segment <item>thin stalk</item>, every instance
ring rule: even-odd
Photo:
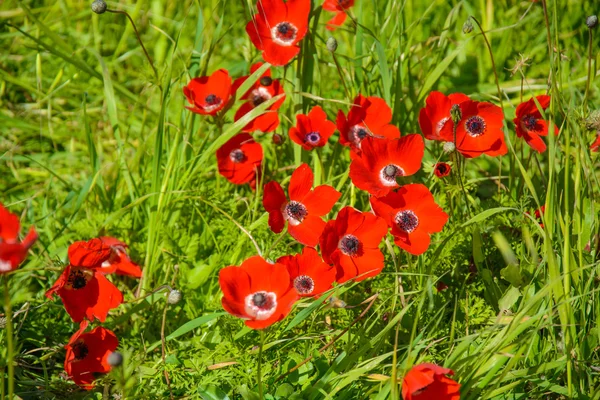
[[[7,352],[8,380],[8,399],[13,399],[14,395],[14,372],[13,357],[14,359],[13,350],[13,337],[12,314],[11,301],[9,291],[9,284],[8,286],[9,277],[5,275],[4,280],[4,297],[6,321]]]
[[[497,72],[496,66],[491,47],[490,43],[479,21],[475,17],[471,16],[471,17],[475,22],[477,24],[486,44],[490,57],[492,63],[492,67],[495,79],[496,87],[497,85],[498,96],[501,108],[504,109],[503,104],[503,98],[499,83],[499,80]]]
[[[260,344],[258,356],[257,379],[258,383],[259,397],[261,400],[264,399],[263,389],[262,376],[262,356],[265,338],[265,335],[264,330],[260,330]]]
[[[342,71],[341,67],[334,52],[331,52],[332,56],[342,83],[345,90],[346,96],[348,100],[348,101],[352,101],[351,95],[349,90],[346,84],[345,78]]]
[[[586,88],[583,105],[584,113],[587,109],[587,104],[589,93],[590,85],[592,78],[592,58],[593,52],[592,54],[593,38],[593,29],[588,29],[589,33],[588,50],[588,73],[587,77]]]

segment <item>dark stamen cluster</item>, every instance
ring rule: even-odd
[[[345,255],[352,256],[356,255],[358,253],[360,245],[358,238],[352,235],[348,234],[348,235],[343,236],[339,243],[339,248]]]
[[[395,222],[398,228],[403,231],[409,233],[413,232],[417,227],[419,223],[419,220],[416,214],[411,210],[406,210],[398,212],[395,218]]]
[[[300,275],[294,279],[293,284],[298,293],[303,294],[311,294],[314,289],[314,282],[312,278],[306,275]]]
[[[217,96],[214,94],[209,94],[205,99],[206,104],[210,106],[216,105],[220,104],[222,100]]]
[[[402,176],[403,174],[403,170],[397,166],[392,164],[390,164],[383,168],[381,172],[381,174],[382,178],[388,182],[393,183],[391,182],[396,182],[396,177],[398,176]]]
[[[246,157],[245,156],[244,152],[240,149],[236,149],[232,151],[231,151],[229,155],[230,158],[232,162],[236,163],[240,163],[244,161]]]
[[[294,201],[290,201],[285,208],[285,212],[288,217],[298,221],[302,221],[307,215],[307,211],[305,206],[298,202]]]
[[[262,291],[264,292],[256,292],[252,297],[252,304],[262,310],[268,310],[272,309],[274,305],[273,303],[273,299],[269,296],[268,296],[266,292]]]
[[[70,284],[71,285],[73,289],[80,289],[84,288],[87,284],[87,279],[85,274],[82,270],[76,269],[72,269],[70,272],[68,279],[68,284]]]
[[[77,341],[72,347],[73,352],[76,360],[83,360],[88,355],[89,351],[89,349],[87,345],[81,340]]]
[[[536,130],[537,124],[537,119],[532,115],[528,114],[522,118],[522,120],[527,130],[533,131]]]
[[[318,143],[319,142],[321,137],[320,136],[319,132],[311,132],[306,135],[306,141],[309,143],[314,145]]]
[[[476,115],[469,118],[468,119],[465,124],[466,129],[469,135],[473,137],[477,137],[481,135],[485,132],[486,124],[482,117]]]

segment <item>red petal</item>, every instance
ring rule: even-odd
[[[313,172],[307,164],[301,164],[292,174],[288,190],[290,200],[302,202],[304,198],[310,191],[313,184],[314,179]]]
[[[318,216],[323,216],[329,213],[342,194],[329,185],[322,185],[317,187],[306,195],[301,203],[306,207],[309,215]]]
[[[292,237],[302,244],[312,247],[315,247],[318,243],[325,226],[325,222],[319,217],[309,215],[299,224],[295,226],[288,224],[288,231]]]

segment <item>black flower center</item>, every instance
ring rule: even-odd
[[[536,118],[532,115],[528,114],[523,117],[522,120],[527,130],[532,131],[538,130],[537,129],[537,118]]]
[[[321,138],[319,132],[311,132],[306,135],[306,142],[307,142],[313,145],[318,144]]]
[[[314,289],[314,282],[312,278],[306,275],[300,275],[294,279],[293,284],[295,288],[299,294],[311,294]]]
[[[256,307],[261,310],[268,310],[272,309],[274,305],[274,301],[273,296],[268,296],[267,292],[261,291],[262,292],[257,292],[252,295],[252,305]]]
[[[237,163],[242,163],[245,159],[246,158],[244,152],[240,149],[236,149],[232,151],[231,151],[229,155],[230,158],[232,162]]]
[[[270,86],[272,83],[272,78],[268,76],[265,76],[260,79],[260,84],[263,86]]]
[[[273,39],[277,44],[285,46],[290,46],[294,41],[296,37],[298,30],[294,25],[288,22],[281,22],[276,25],[272,30],[272,35]]]
[[[360,244],[359,239],[353,235],[347,234],[340,240],[338,247],[342,252],[344,254],[349,256],[353,256],[357,254],[359,250]]]
[[[67,280],[67,284],[71,286],[72,288],[77,290],[85,287],[90,277],[84,270],[78,269],[72,269],[70,272]]]
[[[89,349],[87,345],[81,339],[71,346],[76,360],[83,360],[88,354],[89,353]]]
[[[482,117],[476,115],[469,118],[468,119],[465,124],[466,129],[469,135],[473,137],[477,137],[481,135],[485,132],[486,124]]]
[[[221,100],[219,97],[214,94],[209,94],[205,99],[206,104],[209,105],[215,105],[220,104]]]
[[[404,210],[397,213],[394,219],[396,224],[399,229],[407,233],[413,232],[417,227],[419,223],[419,220],[416,214],[411,210]]]
[[[307,215],[307,211],[306,207],[302,204],[296,201],[290,201],[285,208],[285,212],[288,218],[301,222]]]
[[[381,177],[386,184],[396,184],[396,177],[405,175],[403,169],[393,164],[390,164],[386,166],[381,170]]]
[[[439,174],[445,174],[448,170],[447,165],[445,164],[438,164],[437,166],[437,170]]]

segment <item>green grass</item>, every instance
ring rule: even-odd
[[[261,203],[261,192],[231,185],[217,173],[214,150],[242,127],[229,112],[221,132],[211,120],[186,111],[182,87],[192,78],[226,67],[234,77],[246,75],[252,63],[261,59],[243,29],[255,10],[253,2],[193,1],[110,2],[108,7],[129,12],[159,73],[156,78],[125,15],[92,13],[88,1],[3,1],[0,11],[0,201],[20,216],[23,226],[35,225],[41,236],[21,269],[10,275],[10,294],[14,317],[16,393],[24,399],[107,398],[112,393],[142,399],[183,398],[259,398],[256,376],[259,334],[244,327],[242,321],[223,313],[217,272],[227,265],[237,265],[257,251],[249,234],[263,252],[276,241]],[[431,167],[442,155],[440,144],[428,142],[423,168],[411,181],[427,184],[451,219],[423,256],[413,257],[393,246],[383,246],[387,267],[376,279],[337,287],[333,294],[355,308],[333,308],[321,302],[303,301],[287,319],[266,330],[263,370],[266,399],[399,399],[399,387],[390,380],[420,361],[434,362],[453,369],[465,399],[600,399],[600,315],[598,246],[600,193],[598,156],[587,149],[596,135],[581,122],[600,104],[597,79],[592,81],[586,108],[583,103],[587,79],[588,30],[584,18],[598,10],[591,1],[548,0],[548,30],[541,2],[476,0],[470,1],[356,0],[351,20],[333,34],[339,44],[334,58],[324,45],[331,34],[324,26],[330,15],[313,2],[313,19],[298,61],[272,70],[288,94],[280,111],[281,125],[276,132],[285,137],[297,114],[319,103],[332,119],[359,93],[386,98],[403,134],[419,132],[417,116],[429,91],[459,92],[500,105],[491,60],[479,29],[464,35],[461,28],[469,15],[477,17],[491,42],[507,124],[508,155],[498,158],[482,157],[465,162],[463,176],[470,212],[460,186],[432,178]],[[107,234],[129,243],[132,257],[145,267],[144,282],[115,278],[127,303],[112,312],[104,325],[117,334],[126,363],[101,380],[95,392],[85,393],[63,377],[64,345],[76,328],[58,301],[47,301],[43,295],[60,274],[70,242]],[[515,135],[512,121],[517,103],[548,91],[554,99],[547,114],[561,128],[559,137],[549,136],[549,149],[542,155],[535,154]],[[322,172],[317,178],[343,192],[330,218],[346,204],[368,211],[368,195],[355,189],[347,176],[349,157],[334,140],[320,153]],[[288,140],[280,147],[273,145],[270,134],[258,137],[265,150],[265,178],[287,182],[291,167],[302,161],[317,169],[319,161]],[[146,293],[167,283],[183,291],[183,301],[168,306],[163,291],[138,302],[134,297],[140,283]],[[269,259],[300,251],[300,245],[286,235],[270,252]],[[0,376],[6,376],[6,329],[0,330]],[[543,230],[529,214],[545,203],[546,211]],[[596,72],[599,30],[595,29],[592,68]],[[513,75],[512,71],[521,54],[530,60]],[[450,287],[439,294],[434,287],[440,279]],[[311,360],[287,376],[282,376],[309,356]],[[165,357],[160,340],[164,317]],[[4,396],[7,379],[0,386]]]

